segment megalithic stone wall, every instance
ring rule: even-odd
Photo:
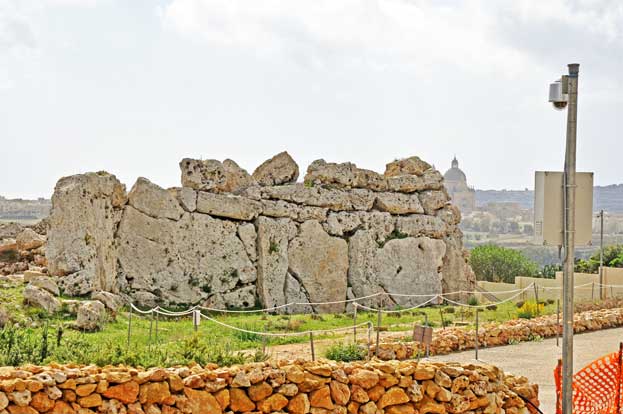
[[[51,274],[61,276],[60,283],[66,295],[85,295],[100,290],[126,294],[142,305],[183,305],[199,303],[224,308],[272,307],[290,302],[308,303],[344,300],[380,292],[426,294],[473,289],[475,279],[467,261],[459,228],[460,212],[450,202],[440,173],[417,156],[389,163],[384,174],[359,168],[351,163],[338,164],[317,160],[309,166],[303,183],[296,183],[300,169],[285,151],[263,163],[250,175],[233,161],[183,159],[180,163],[182,188],[164,189],[140,177],[129,192],[113,175],[103,172],[77,175],[60,179],[53,194],[47,255]],[[300,306],[289,311],[341,312],[345,304]],[[412,306],[424,302],[424,298],[395,297],[395,305]]]

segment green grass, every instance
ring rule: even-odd
[[[108,364],[122,363],[143,366],[167,366],[194,361],[200,363],[215,362],[224,365],[252,360],[261,360],[266,357],[259,350],[264,346],[306,342],[310,339],[307,335],[284,337],[271,337],[264,339],[261,335],[230,330],[204,319],[195,333],[190,317],[173,318],[160,316],[158,322],[158,337],[156,341],[156,320],[133,313],[130,343],[128,347],[128,333],[129,315],[127,311],[122,311],[99,332],[83,333],[70,329],[66,326],[74,318],[58,314],[51,316],[18,303],[22,288],[16,287],[1,291],[3,298],[10,298],[7,308],[14,312],[21,312],[21,326],[28,320],[34,321],[33,328],[21,328],[0,330],[0,365],[18,365],[26,363],[65,362]],[[320,319],[309,315],[265,315],[261,314],[249,314],[209,315],[222,322],[249,330],[261,332],[300,332],[353,326],[352,314],[323,315]],[[423,324],[424,318],[421,312],[426,312],[430,326],[441,327],[442,312],[446,327],[460,321],[470,327],[474,321],[475,310],[455,307],[436,306],[414,311],[409,311],[399,314],[383,314],[382,324],[389,332],[410,331],[414,323]],[[480,323],[493,322],[503,322],[517,317],[518,308],[512,303],[506,303],[493,310],[483,310],[480,314]],[[376,325],[378,313],[358,311],[357,324],[368,321]],[[336,334],[316,334],[315,339],[332,338],[340,342],[352,334],[349,330]],[[545,305],[543,314],[555,313],[556,305]],[[8,350],[8,344],[12,342],[20,345]],[[61,341],[57,344],[58,330],[62,330]],[[47,340],[45,333],[47,323]]]

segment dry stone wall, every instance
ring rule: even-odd
[[[226,368],[196,366],[145,370],[125,367],[67,366],[27,366],[21,369],[9,367],[0,368],[0,414],[87,414],[94,413],[117,414],[178,414],[267,413],[279,412],[295,414],[447,414],[529,414],[523,397],[538,405],[538,388],[523,377],[508,376],[496,367],[485,365],[462,365],[449,363],[381,362],[340,364],[293,361],[281,361],[270,364],[262,363]]]
[[[182,188],[164,189],[144,178],[139,178],[128,193],[115,176],[104,172],[77,175],[60,179],[53,195],[47,253],[50,274],[62,277],[59,284],[67,295],[85,295],[100,291],[125,294],[142,305],[182,305],[199,303],[224,308],[272,307],[291,302],[329,302],[381,292],[425,294],[438,294],[445,290],[471,290],[474,284],[474,277],[467,263],[459,229],[460,213],[450,202],[440,173],[417,156],[389,163],[384,174],[359,168],[351,163],[338,164],[317,160],[310,165],[302,183],[297,183],[300,168],[285,151],[260,165],[251,175],[232,161],[182,159],[180,163]],[[330,305],[303,305],[291,311],[342,312],[346,305],[337,303]],[[402,297],[395,304],[409,307],[420,303],[425,299]]]

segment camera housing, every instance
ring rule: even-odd
[[[566,77],[563,77],[563,79],[560,79],[550,84],[549,91],[549,100],[553,105],[554,109],[558,110],[562,110],[566,108],[568,101],[568,97],[566,85]]]

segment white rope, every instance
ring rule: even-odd
[[[283,337],[300,336],[307,335],[311,333],[321,333],[336,332],[355,329],[369,324],[368,322],[364,322],[357,325],[339,328],[328,329],[318,330],[310,330],[298,332],[280,333],[266,332],[254,331],[242,328],[237,327],[217,320],[206,315],[201,314],[201,317],[212,322],[227,328],[230,329],[246,333],[272,337]]]
[[[399,313],[406,312],[423,307],[429,304],[436,299],[440,298],[440,295],[435,295],[435,296],[424,302],[418,305],[409,308],[393,310],[387,310],[376,308],[370,307],[356,303],[355,306],[362,309],[370,311],[378,312],[379,310],[383,313]]]
[[[462,303],[451,300],[452,299],[443,298],[448,302],[458,306],[472,308],[486,308],[492,306],[496,306],[510,301],[521,295],[524,292],[532,287],[535,283],[532,283],[514,295],[504,300],[497,302],[487,304],[477,305],[462,304]]]
[[[555,287],[549,287],[541,286],[540,288],[544,290],[561,290],[564,288],[559,286]],[[585,284],[574,286],[574,289],[579,289],[593,284],[593,282],[590,282]]]

